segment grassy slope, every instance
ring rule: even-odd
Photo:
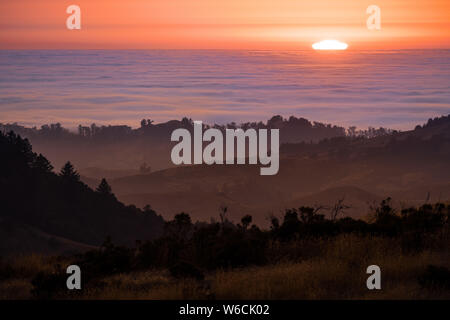
[[[450,244],[448,233],[443,233],[430,247],[423,251],[409,254],[402,251],[400,242],[392,239],[378,238],[362,238],[355,236],[341,236],[334,240],[320,240],[311,247],[305,244],[292,244],[290,250],[299,250],[304,252],[305,258],[296,262],[281,261],[266,266],[229,270],[220,270],[207,274],[206,280],[201,282],[187,279],[180,280],[172,278],[167,270],[150,270],[116,275],[104,278],[105,286],[84,290],[81,295],[74,298],[89,299],[204,299],[210,297],[217,299],[432,299],[450,299],[450,291],[422,288],[417,280],[430,264],[440,266],[450,267]],[[0,283],[0,299],[18,298],[30,298],[30,278],[39,270],[50,270],[56,266],[54,259],[35,256],[18,257],[12,264],[16,276]],[[382,273],[382,291],[369,291],[366,287],[366,267],[372,264],[380,265]],[[71,298],[69,295],[62,298]],[[312,254],[309,258],[309,250]]]

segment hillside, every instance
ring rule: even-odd
[[[7,256],[19,253],[24,254],[35,253],[42,254],[51,254],[53,255],[60,254],[64,255],[77,253],[95,249],[95,246],[88,245],[61,237],[49,234],[40,230],[37,228],[32,226],[11,221],[0,221],[0,253]]]
[[[335,138],[312,144],[308,143],[286,144],[281,147],[280,171],[276,176],[266,177],[259,176],[257,166],[242,165],[238,166],[203,165],[178,167],[151,173],[118,178],[111,180],[111,185],[120,200],[141,207],[148,204],[167,219],[182,211],[188,211],[195,219],[208,220],[212,217],[217,219],[219,207],[224,205],[229,208],[229,217],[237,222],[244,214],[253,214],[257,223],[266,224],[268,215],[277,214],[285,208],[307,205],[329,206],[339,198],[344,198],[347,205],[352,206],[346,213],[355,217],[364,217],[369,211],[370,204],[383,198],[393,197],[397,206],[423,202],[429,193],[429,200],[438,201],[449,201],[448,185],[450,178],[450,117],[442,117],[414,130],[370,138]]]
[[[95,191],[80,181],[79,176],[70,163],[66,164],[59,174],[55,174],[50,163],[43,155],[34,153],[28,141],[11,132],[7,134],[0,133],[0,149],[2,153],[0,160],[0,201],[2,208],[0,212],[0,220],[15,228],[10,230],[16,230],[10,238],[19,237],[16,242],[22,241],[25,246],[37,238],[31,234],[37,235],[39,239],[51,237],[58,239],[65,239],[83,244],[98,246],[104,241],[107,236],[111,236],[115,242],[131,245],[138,239],[145,240],[155,238],[161,234],[164,221],[153,211],[149,210],[143,211],[133,206],[126,206],[117,200],[114,194],[110,193],[107,187],[100,188]],[[42,236],[47,234],[52,236]]]
[[[172,120],[158,124],[149,119],[143,119],[138,128],[133,128],[123,125],[98,126],[94,124],[87,126],[79,125],[77,134],[63,127],[59,123],[41,126],[41,128],[29,128],[15,124],[0,124],[0,131],[6,132],[13,131],[29,140],[37,152],[44,154],[57,167],[61,167],[65,162],[70,161],[78,168],[82,174],[89,177],[108,178],[114,178],[135,172],[150,170],[158,170],[173,167],[170,158],[170,152],[172,145],[170,141],[171,134],[175,129],[182,128],[193,131],[193,119],[184,118],[180,120]],[[317,142],[326,138],[345,136],[345,128],[291,116],[289,119],[284,119],[280,116],[275,116],[264,123],[260,122],[244,123],[240,125],[232,123],[222,125],[212,124],[204,124],[223,131],[227,128],[235,128],[239,126],[244,129],[251,128],[279,128],[281,143],[308,142],[312,141]]]

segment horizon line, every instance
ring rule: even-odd
[[[269,120],[275,117],[280,116],[284,121],[288,120],[292,117],[298,119],[302,119],[306,120],[312,124],[316,123],[320,123],[326,125],[330,125],[334,127],[340,127],[346,129],[354,126],[358,129],[367,129],[372,128],[377,129],[376,126],[359,127],[354,125],[339,125],[334,123],[318,121],[309,119],[301,116],[299,117],[292,115],[285,117],[281,115],[274,115],[264,121],[262,120],[258,121],[236,122],[233,121],[224,123],[211,123],[201,120],[195,120],[191,118],[193,117],[184,116],[179,119],[170,119],[165,121],[157,122],[155,121],[151,124],[155,125],[167,124],[168,122],[175,121],[181,122],[185,118],[192,121],[202,121],[203,124],[210,126],[225,126],[230,124],[235,123],[237,127],[247,123],[260,123],[267,124]],[[32,126],[28,126],[25,124],[21,124],[18,122],[8,122],[6,123],[0,122],[0,126],[12,125],[16,125],[21,126],[25,128],[32,129],[41,129],[42,126],[59,124],[61,127],[70,131],[73,130],[77,130],[79,126],[88,127],[95,125],[99,127],[106,126],[104,127],[112,126],[110,127],[119,126],[125,126],[129,127],[134,130],[141,128],[140,126],[131,126],[127,124],[108,124],[100,123],[98,124],[94,122],[90,124],[79,124],[73,127],[69,126],[64,127],[64,125],[60,122],[52,122],[43,124],[39,127],[36,125]],[[411,131],[417,126],[421,126],[426,125],[426,122],[431,119],[432,120],[441,118],[446,117],[450,117],[450,112],[446,114],[441,114],[440,116],[430,117],[423,123],[417,123],[414,128],[405,130],[401,129],[395,129],[388,127],[384,127],[380,126],[377,128],[382,128],[391,130],[399,132]],[[143,118],[137,121],[139,122],[143,120],[153,120],[150,118]]]

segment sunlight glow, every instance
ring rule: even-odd
[[[312,45],[313,49],[318,50],[343,50],[347,49],[348,45],[346,43],[336,40],[322,40],[322,41],[315,43]]]

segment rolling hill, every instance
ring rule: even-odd
[[[269,214],[277,214],[284,209],[304,205],[317,205],[329,206],[338,199],[344,197],[346,204],[352,207],[346,213],[354,217],[363,217],[369,212],[369,205],[388,197],[393,197],[398,207],[415,204],[426,199],[428,192],[437,201],[449,201],[448,184],[450,180],[450,117],[443,117],[410,131],[372,138],[337,138],[325,140],[319,143],[308,143],[286,144],[281,147],[280,172],[275,176],[259,176],[258,166],[242,165],[231,166],[223,165],[209,165],[186,166],[167,169],[143,175],[135,175],[113,179],[109,182],[121,201],[141,207],[148,204],[167,219],[182,211],[190,213],[195,220],[208,220],[212,217],[217,219],[219,206],[227,206],[230,220],[238,221],[244,214],[251,214],[257,223],[264,225]]]

